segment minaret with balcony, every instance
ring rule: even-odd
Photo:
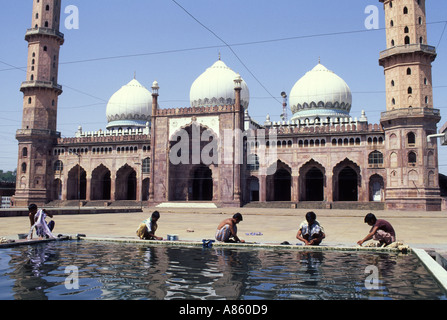
[[[59,31],[61,12],[61,0],[34,0],[31,25],[25,35],[25,39],[28,43],[28,59],[26,79],[22,84],[20,90],[23,94],[23,109],[22,126],[15,135],[19,145],[16,192],[14,199],[14,205],[19,208],[32,203],[43,206],[50,198],[52,165],[51,160],[51,151],[60,135],[56,130],[57,124],[57,109],[58,97],[62,92],[62,88],[58,83],[58,68],[60,47],[64,42],[64,35]]]
[[[437,56],[435,47],[427,45],[426,0],[378,0],[384,4],[385,16],[387,49],[380,53],[379,63],[384,69],[386,85],[386,111],[381,114],[381,123],[385,131],[387,147],[385,158],[388,163],[387,167],[386,198],[387,208],[391,209],[434,210],[440,210],[441,204],[438,177],[438,154],[436,141],[427,142],[427,136],[437,132],[437,124],[440,120],[440,111],[434,108],[433,101],[432,78],[432,63]]]

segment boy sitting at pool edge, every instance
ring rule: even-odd
[[[319,245],[325,237],[324,229],[316,219],[316,214],[311,211],[306,214],[306,220],[301,223],[298,232],[296,236],[297,239],[305,243],[305,245]]]
[[[139,226],[136,232],[138,237],[141,239],[146,240],[164,240],[162,239],[164,238],[155,236],[155,233],[158,227],[157,223],[158,219],[159,221],[160,215],[158,211],[154,211],[151,216],[151,217],[142,222]]]

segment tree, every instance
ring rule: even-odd
[[[16,182],[17,169],[16,171],[16,169],[13,171],[9,171],[5,172],[2,170],[0,170],[0,181],[3,182],[8,182],[12,183]]]

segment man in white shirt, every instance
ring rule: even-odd
[[[313,212],[308,212],[306,215],[306,220],[301,223],[298,232],[296,236],[297,239],[305,243],[305,245],[319,245],[325,237],[324,229],[316,219],[316,214]]]

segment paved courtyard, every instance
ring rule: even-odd
[[[168,234],[177,234],[180,240],[200,241],[204,239],[214,239],[214,233],[219,222],[237,212],[242,212],[244,220],[238,225],[238,234],[240,238],[249,242],[277,244],[287,240],[291,245],[299,242],[295,237],[300,223],[304,218],[307,209],[224,208],[161,208],[157,209],[161,215],[157,235],[166,238]],[[398,241],[415,248],[434,250],[445,255],[447,251],[447,212],[378,211],[373,213],[380,219],[386,219],[393,225],[396,231]],[[56,223],[54,233],[68,235],[85,234],[89,237],[137,238],[135,232],[140,222],[150,216],[154,208],[144,208],[143,212],[128,213],[57,215],[53,218]],[[370,211],[340,210],[315,210],[317,218],[324,227],[327,235],[322,245],[356,247],[356,242],[364,237],[369,231],[370,227],[363,222],[364,216]],[[17,234],[29,232],[29,222],[28,217],[5,217],[0,219],[0,236],[9,239],[17,239]]]

